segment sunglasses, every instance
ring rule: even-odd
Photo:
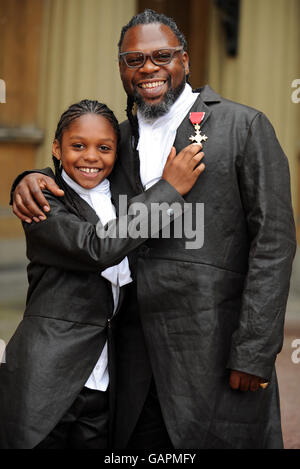
[[[149,55],[139,51],[133,51],[120,53],[119,56],[120,60],[122,58],[128,68],[138,68],[143,67],[149,56],[153,64],[159,66],[168,65],[172,60],[175,53],[183,50],[182,46],[171,48],[164,48],[152,51]]]

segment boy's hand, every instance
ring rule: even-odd
[[[55,195],[58,196],[63,196],[64,192],[57,185],[51,177],[38,173],[32,173],[25,176],[16,187],[13,197],[13,205],[12,205],[14,214],[23,221],[31,224],[32,219],[36,222],[47,219],[44,212],[50,212],[50,207],[41,190],[47,189]]]
[[[162,177],[164,179],[169,183],[182,195],[184,195],[189,192],[197,180],[199,176],[205,169],[205,165],[200,162],[204,156],[204,154],[201,150],[203,145],[194,143],[184,148],[176,155],[175,147],[172,148],[165,165]]]
[[[248,390],[253,391],[257,391],[260,386],[260,384],[265,382],[265,380],[260,377],[255,376],[244,372],[233,370],[231,370],[229,382],[231,388],[235,390],[248,391]]]

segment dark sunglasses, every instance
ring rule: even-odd
[[[130,68],[138,68],[143,67],[148,57],[149,57],[154,64],[158,66],[168,65],[172,60],[175,53],[184,50],[182,46],[171,48],[164,48],[152,51],[149,55],[139,51],[124,52],[119,54],[119,58],[124,60],[125,64]]]

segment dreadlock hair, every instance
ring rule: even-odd
[[[136,15],[122,28],[118,45],[118,50],[120,54],[125,34],[128,30],[135,26],[140,25],[158,23],[164,24],[170,28],[177,38],[184,51],[188,50],[187,49],[187,42],[183,33],[179,29],[175,21],[171,18],[161,13],[158,13],[151,9],[145,9],[143,12]],[[130,124],[132,130],[134,141],[134,147],[136,148],[138,140],[138,124],[136,116],[134,116],[132,112],[134,104],[134,98],[128,95],[127,100],[126,114]]]
[[[92,114],[99,115],[107,119],[112,126],[117,136],[117,150],[120,139],[120,131],[118,122],[112,110],[107,107],[106,105],[95,100],[91,100],[85,99],[70,106],[61,116],[56,129],[55,136],[61,146],[64,131],[68,128],[73,121],[86,114]],[[76,194],[65,182],[61,175],[62,169],[61,162],[53,155],[52,155],[55,171],[55,179],[59,186],[64,190],[66,202],[74,209],[76,213],[80,216],[80,212],[78,204],[76,200],[77,199]]]
[[[178,40],[184,51],[188,50],[187,49],[187,42],[183,33],[179,29],[175,21],[171,18],[161,13],[158,13],[153,10],[149,9],[145,9],[143,12],[136,15],[122,28],[120,37],[118,45],[119,53],[121,52],[121,48],[123,41],[125,33],[131,28],[138,25],[158,23],[164,24],[170,28],[178,39]]]

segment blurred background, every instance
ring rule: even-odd
[[[300,0],[19,0],[0,0],[0,273],[0,341],[8,342],[23,314],[27,288],[25,243],[20,221],[12,213],[9,203],[9,190],[14,179],[22,170],[51,166],[51,145],[59,115],[71,104],[83,98],[97,99],[106,103],[114,110],[120,121],[125,119],[126,97],[119,77],[117,55],[117,44],[122,26],[135,14],[147,7],[166,14],[174,18],[188,40],[191,63],[191,82],[194,88],[208,84],[224,97],[257,108],[265,113],[274,126],[279,140],[289,160],[293,203],[298,239],[300,244]],[[298,248],[293,270],[287,312],[283,350],[277,359],[285,448],[300,448],[300,252]]]

